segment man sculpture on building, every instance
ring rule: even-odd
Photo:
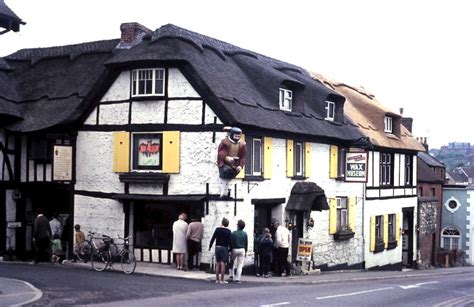
[[[223,128],[228,131],[227,137],[222,140],[218,148],[218,160],[217,162],[219,170],[219,174],[222,181],[221,197],[230,197],[230,191],[228,188],[228,184],[230,180],[235,178],[243,168],[245,166],[246,158],[246,143],[241,139],[242,129],[235,127],[231,128]]]

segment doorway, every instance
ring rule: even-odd
[[[402,208],[403,215],[402,230],[402,262],[403,266],[411,268],[413,265],[413,234],[414,208]]]
[[[304,232],[304,221],[305,211],[295,211],[291,210],[289,214],[290,215],[290,219],[292,226],[288,225],[290,229],[292,237],[291,248],[291,258],[293,263],[296,262],[298,247],[299,238],[303,238]]]

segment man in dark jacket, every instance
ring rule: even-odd
[[[50,225],[48,220],[43,214],[42,209],[37,209],[37,216],[34,222],[33,233],[33,241],[36,247],[35,263],[42,261],[49,261],[49,248],[52,236]]]

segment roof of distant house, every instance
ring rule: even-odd
[[[434,167],[445,167],[444,163],[443,163],[437,159],[433,156],[426,152],[419,152],[417,157],[424,161],[427,165]]]
[[[440,183],[440,184],[444,183],[445,179],[442,174],[436,173],[435,173],[434,169],[422,159],[418,157],[420,153],[418,153],[417,174],[417,178],[418,182]]]

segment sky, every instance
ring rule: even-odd
[[[420,137],[427,137],[430,148],[438,148],[451,142],[469,142],[474,145],[474,106],[471,95],[471,88],[474,84],[474,19],[472,15],[473,4],[468,0],[439,1],[411,0],[387,1],[351,0],[312,1],[252,0],[229,1],[193,0],[149,1],[143,0],[84,0],[78,1],[56,0],[5,0],[6,4],[27,23],[18,33],[11,32],[0,36],[0,56],[5,56],[23,48],[50,47],[120,37],[120,24],[126,22],[138,22],[153,30],[169,23],[293,64],[353,86],[362,86],[376,96],[379,101],[395,112],[404,109],[404,116],[414,118],[413,135]]]

